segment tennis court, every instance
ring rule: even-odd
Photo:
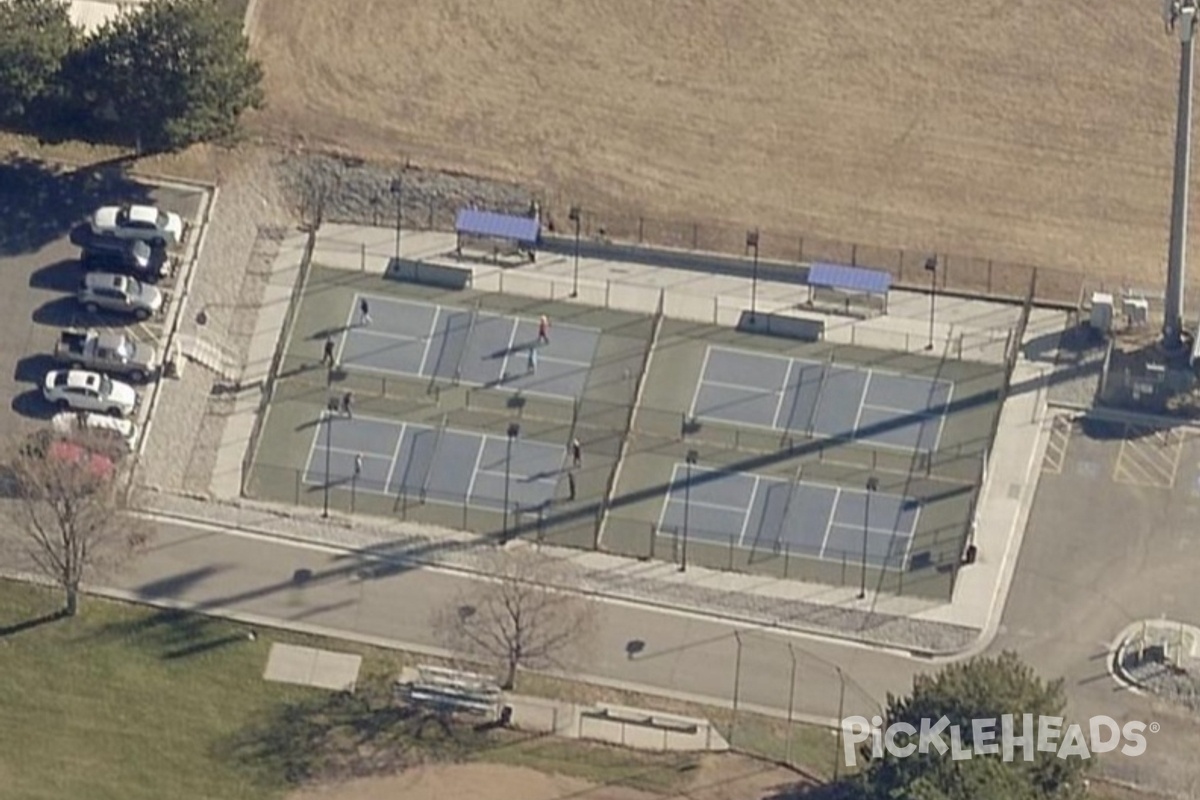
[[[927,452],[937,451],[954,388],[952,382],[867,368],[712,346],[708,347],[690,410],[690,417],[779,430],[799,431],[811,436],[849,438],[884,446]]]
[[[510,507],[529,510],[548,506],[553,500],[559,479],[564,473],[565,446],[516,437],[509,446],[508,438],[361,416],[350,417],[326,413],[316,428],[302,480],[309,486],[325,487],[327,479],[338,486],[352,482],[356,491],[458,505],[467,504],[500,510],[504,508],[506,466],[508,462],[508,494]],[[361,457],[361,471],[355,475],[357,457]]]
[[[866,531],[866,560],[870,565],[901,569],[906,563],[921,511],[919,502],[898,495],[805,482],[791,482],[755,474],[725,471],[701,467],[676,463],[658,526],[659,535],[678,536],[686,528],[689,539],[755,551],[777,553],[786,548],[792,553],[841,563],[849,554],[860,559]]]
[[[360,371],[407,376],[515,390],[531,394],[574,400],[582,397],[601,331],[597,329],[552,322],[548,342],[538,343],[538,321],[477,310],[470,310],[394,298],[355,293],[337,348],[337,361],[342,367]],[[363,325],[357,311],[365,299],[369,305],[371,321]],[[528,352],[536,347],[536,369],[532,368]]]

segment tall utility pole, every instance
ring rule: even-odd
[[[1163,347],[1169,351],[1175,351],[1182,347],[1184,340],[1183,317],[1183,292],[1186,256],[1186,238],[1193,85],[1193,68],[1194,36],[1197,20],[1197,0],[1164,0],[1164,20],[1169,33],[1172,29],[1178,36],[1181,44],[1171,224],[1163,338]]]

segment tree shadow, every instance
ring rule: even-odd
[[[19,156],[11,157],[0,165],[0,256],[34,252],[67,234],[100,205],[124,202],[150,202],[150,189],[133,181],[126,173],[131,159],[123,158],[81,167],[74,170],[64,170],[46,162]]]
[[[53,612],[47,613],[37,617],[16,623],[0,626],[0,639],[6,638],[65,618],[66,614],[65,609],[60,609]]]

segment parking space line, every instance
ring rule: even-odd
[[[1058,414],[1051,417],[1046,454],[1043,460],[1042,471],[1049,474],[1062,474],[1074,424],[1071,418],[1062,414]]]

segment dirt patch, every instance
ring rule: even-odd
[[[396,776],[368,778],[292,793],[287,800],[438,800],[443,797],[458,800],[556,800],[569,797],[581,800],[649,800],[667,797],[686,797],[692,800],[783,800],[796,785],[796,777],[788,771],[736,756],[706,757],[692,785],[678,794],[658,795],[623,787],[599,786],[579,779],[542,773],[528,768],[478,763],[416,767]]]
[[[1086,5],[997,2],[971,5],[943,0],[910,0],[899,15],[893,6],[775,0],[726,6],[694,0],[611,0],[604,5],[527,0],[480,4],[459,0],[345,0],[335,6],[316,0],[262,0],[254,50],[265,63],[268,107],[252,119],[255,129],[276,140],[325,146],[372,157],[415,162],[539,185],[554,208],[575,201],[668,219],[725,220],[736,239],[749,224],[781,238],[786,232],[1084,270],[1117,282],[1160,284],[1166,249],[1177,45],[1164,36],[1157,7],[1121,3],[1100,13]]]

